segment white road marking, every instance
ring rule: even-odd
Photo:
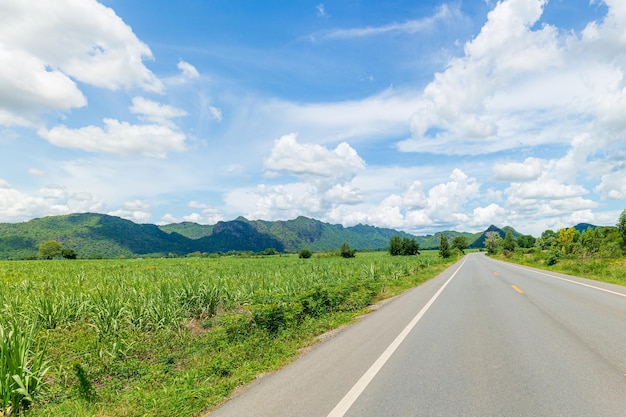
[[[417,314],[380,356],[327,416],[328,417],[343,417],[346,413],[366,388],[376,375],[415,326],[421,319],[462,267],[468,258],[466,257],[458,268],[453,274],[428,302]]]
[[[542,272],[534,269],[524,267],[513,264],[508,265],[531,272],[534,272],[538,274],[550,277],[556,279],[568,282],[582,286],[613,294],[626,298],[626,294],[614,291],[584,283],[564,278],[554,275],[547,273]]]

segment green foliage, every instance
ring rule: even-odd
[[[411,256],[419,254],[420,247],[416,240],[407,237],[403,238],[398,235],[394,235],[389,241],[388,252],[393,256]]]
[[[77,254],[74,250],[66,248],[63,248],[61,252],[61,256],[66,259],[72,259],[70,260],[77,259]]]
[[[456,249],[462,253],[466,253],[464,251],[466,247],[467,249],[468,243],[467,238],[464,236],[457,236],[453,238],[451,247],[452,249]]]
[[[73,367],[76,377],[78,381],[78,386],[77,388],[79,396],[83,399],[89,402],[92,402],[96,400],[96,391],[91,382],[86,371],[79,363],[75,363]]]
[[[25,328],[14,323],[4,326],[0,322],[0,413],[4,412],[7,416],[13,413],[18,414],[32,405],[45,387],[44,378],[49,369],[48,364],[44,358],[45,349],[35,345],[36,329],[32,326]]]
[[[39,249],[38,256],[45,259],[52,259],[62,254],[63,246],[58,242],[54,240],[49,240],[44,242],[39,245]]]
[[[346,258],[354,258],[355,256],[356,251],[351,249],[349,244],[347,243],[343,243],[340,249],[340,253],[341,257]]]
[[[529,249],[534,247],[536,242],[536,238],[530,235],[521,235],[516,239],[517,244],[520,248],[524,248]]]
[[[494,254],[498,253],[501,249],[503,245],[503,240],[499,233],[495,232],[487,232],[485,242],[485,246],[489,254]]]
[[[417,259],[409,260],[378,253],[361,253],[356,261],[347,262],[337,257],[321,258],[311,262],[296,262],[296,256],[145,259],[61,262],[22,262],[0,261],[0,324],[17,321],[48,330],[33,333],[31,346],[47,344],[46,357],[54,366],[54,371],[46,375],[48,391],[30,391],[37,404],[28,411],[30,416],[121,415],[130,417],[139,416],[200,415],[226,396],[236,385],[251,380],[258,374],[281,366],[302,347],[311,344],[315,336],[351,319],[379,297],[396,294],[399,288],[411,287],[442,270],[448,264],[433,254],[424,254]],[[30,348],[33,354],[43,350]]]
[[[557,237],[557,242],[563,254],[566,255],[574,253],[575,245],[580,238],[580,234],[577,229],[573,228],[563,228],[559,230]]]
[[[556,249],[552,249],[549,251],[545,261],[546,265],[551,266],[557,264],[562,255],[561,254],[560,250]]]
[[[504,250],[509,252],[513,252],[514,251],[516,246],[516,242],[514,238],[513,237],[511,230],[507,231],[502,245]]]
[[[439,256],[445,259],[450,257],[451,255],[451,251],[449,245],[449,243],[447,237],[443,234],[442,233],[440,240],[439,252]]]
[[[306,249],[302,249],[299,253],[299,258],[306,259],[307,259],[311,258],[312,254],[312,253],[310,250]]]
[[[618,220],[617,227],[620,234],[622,238],[623,243],[626,244],[626,210],[623,210],[620,215]]]

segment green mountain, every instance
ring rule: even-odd
[[[478,234],[477,238],[472,242],[470,242],[468,248],[473,249],[479,249],[485,247],[485,241],[487,237],[487,233],[492,232],[496,232],[504,239],[508,231],[510,231],[515,239],[522,235],[513,228],[508,226],[501,228],[491,225],[483,232]]]
[[[286,251],[296,252],[304,248],[314,251],[336,250],[345,242],[357,250],[375,249],[384,250],[392,236],[398,235],[416,240],[422,249],[438,249],[441,235],[445,234],[450,241],[457,236],[465,236],[471,248],[484,247],[484,234],[488,231],[497,231],[503,236],[507,228],[500,229],[492,226],[484,232],[475,234],[447,231],[420,237],[391,229],[359,224],[351,227],[330,224],[306,217],[285,221],[251,221],[241,217],[231,221],[223,221],[211,226],[187,222],[160,226],[149,224],[139,224],[118,217],[101,214],[85,213],[60,216],[52,216],[15,224],[5,223],[0,225],[0,259],[24,259],[37,257],[38,245],[48,240],[59,241],[64,247],[74,250],[80,258],[109,258],[118,257],[184,255],[195,252],[210,253],[237,251],[261,252],[271,247],[279,252]],[[515,238],[520,234],[513,230]]]

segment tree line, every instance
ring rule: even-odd
[[[502,253],[506,256],[515,251],[522,251],[528,253],[535,251],[547,252],[546,264],[554,266],[562,257],[599,258],[612,258],[622,256],[626,249],[626,210],[623,210],[615,227],[589,227],[581,232],[575,228],[562,228],[557,231],[545,230],[538,239],[528,235],[523,235],[515,239],[509,230],[503,239],[497,232],[488,232],[485,241],[485,248],[489,254],[495,254]]]

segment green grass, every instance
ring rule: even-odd
[[[297,255],[250,258],[176,259],[73,261],[0,261],[0,324],[6,328],[33,329],[29,337],[29,362],[41,371],[50,366],[49,371],[39,373],[39,384],[32,389],[32,401],[13,400],[30,407],[24,414],[30,416],[198,416],[220,404],[235,388],[253,380],[257,375],[275,370],[296,358],[301,349],[315,342],[316,336],[353,320],[376,301],[395,295],[436,275],[455,260],[440,260],[434,252],[412,257],[395,257],[380,253],[358,253],[354,259],[324,258],[299,259]],[[2,340],[13,340],[5,330]],[[0,408],[8,408],[8,400]]]
[[[559,258],[557,263],[553,265],[548,265],[547,259],[549,255],[547,252],[533,252],[525,254],[517,250],[515,253],[507,257],[501,254],[495,256],[499,259],[557,272],[578,276],[598,281],[616,284],[626,286],[626,258],[622,257],[618,258],[584,258],[573,256]]]

